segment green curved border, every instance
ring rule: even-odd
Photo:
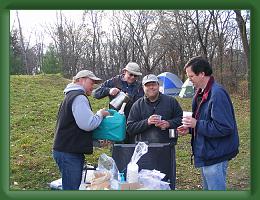
[[[35,1],[27,0],[0,0],[0,90],[1,94],[0,113],[1,124],[0,125],[0,160],[0,196],[3,199],[22,199],[26,200],[43,199],[89,199],[93,198],[98,199],[116,199],[129,198],[170,199],[218,199],[256,199],[259,195],[259,189],[256,188],[259,184],[259,157],[256,152],[259,151],[259,145],[257,146],[259,139],[259,123],[256,121],[259,116],[259,107],[256,102],[260,102],[258,93],[257,80],[259,74],[260,62],[260,58],[258,54],[260,45],[259,39],[260,35],[259,26],[257,20],[259,17],[260,10],[257,4],[258,0],[166,0],[161,0],[157,1],[153,0],[72,0],[39,0]],[[227,191],[223,192],[211,191],[206,192],[202,191],[87,191],[62,192],[58,191],[9,191],[9,66],[9,10],[15,10],[18,9],[71,9],[162,9],[251,9],[251,48],[252,52],[251,57],[251,83],[252,87],[251,98],[251,106],[254,112],[251,112],[251,153],[251,191]]]

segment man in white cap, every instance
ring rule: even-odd
[[[121,91],[127,94],[129,98],[129,100],[126,105],[124,112],[127,120],[131,107],[135,101],[144,95],[142,85],[137,79],[138,77],[142,75],[140,68],[138,64],[134,62],[129,62],[122,71],[123,71],[123,73],[112,78],[106,81],[98,88],[93,92],[93,96],[98,99],[100,99],[108,96],[110,102],[115,98],[117,94]],[[131,137],[130,139],[126,133],[126,138],[124,142],[124,143],[128,143],[133,141]],[[110,108],[117,110],[119,109],[115,108],[109,104],[109,108]]]
[[[153,74],[149,74],[144,77],[142,81],[143,88],[145,93],[143,98],[141,98],[134,103],[130,111],[127,122],[127,130],[130,136],[131,137],[135,137],[136,142],[141,141],[145,141],[149,143],[170,143],[172,146],[171,151],[171,155],[169,155],[169,159],[172,159],[172,173],[167,175],[170,180],[172,189],[175,189],[176,170],[175,151],[175,145],[177,141],[177,138],[169,138],[169,129],[175,129],[181,125],[183,111],[178,102],[174,97],[163,94],[159,92],[159,82],[157,77]]]
[[[92,130],[96,129],[102,121],[103,117],[109,115],[108,111],[101,109],[95,114],[92,111],[88,96],[92,94],[93,86],[95,83],[99,83],[101,79],[95,76],[94,73],[88,70],[82,70],[73,77],[73,82],[67,85],[68,86],[64,89],[65,97],[59,108],[54,141],[53,148],[53,157],[58,166],[62,176],[62,186],[63,190],[78,190],[81,182],[83,168],[85,158],[84,154],[92,154],[93,150]]]

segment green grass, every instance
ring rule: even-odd
[[[63,92],[64,87],[71,81],[56,75],[15,76],[10,77],[10,190],[49,190],[48,183],[61,177],[60,176],[56,165],[52,158],[52,146],[57,113],[60,103],[64,97]],[[241,99],[236,96],[232,96],[238,124],[240,139],[240,152],[238,156],[230,162],[228,177],[228,190],[245,190],[250,189],[250,100]],[[177,177],[176,184],[177,190],[201,190],[200,172],[190,164],[190,156],[191,150],[189,137],[179,137],[178,143],[176,147]],[[110,154],[109,148],[104,149],[96,148],[93,155],[89,155],[86,159],[88,163],[96,164],[101,153]],[[94,111],[107,106],[108,104],[107,98],[100,100],[95,100],[91,97],[89,97]],[[185,99],[177,98],[184,110],[190,110],[191,106],[191,99]]]

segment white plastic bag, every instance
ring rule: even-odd
[[[127,182],[130,183],[138,182],[138,172],[139,168],[137,164],[138,161],[141,157],[142,156],[148,152],[148,145],[147,145],[143,142],[139,142],[136,146],[130,162],[127,166]]]
[[[113,179],[117,179],[118,173],[118,169],[114,160],[112,157],[108,156],[104,153],[102,153],[99,158],[98,163],[98,168],[96,168],[100,171],[106,171],[106,170],[110,172],[112,176]]]

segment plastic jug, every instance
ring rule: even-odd
[[[137,164],[133,162],[130,162],[127,166],[127,182],[130,183],[134,183],[138,182],[138,172],[139,168]]]

